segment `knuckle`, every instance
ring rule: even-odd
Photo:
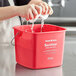
[[[35,15],[38,15],[38,13],[35,13]]]
[[[47,5],[46,1],[45,3],[44,1],[43,4]]]
[[[31,16],[32,19],[35,17]]]
[[[38,8],[39,12],[41,9],[39,6]]]
[[[48,8],[46,5],[45,7],[46,11]]]
[[[29,5],[29,8],[32,8],[32,5]]]
[[[36,13],[36,17],[38,14],[39,13]]]

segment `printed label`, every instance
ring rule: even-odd
[[[45,40],[45,45],[44,43],[45,50],[43,52],[45,55],[56,54],[57,42],[57,40],[56,39],[52,39],[50,40]],[[51,57],[47,57],[48,60],[53,60],[55,58]]]

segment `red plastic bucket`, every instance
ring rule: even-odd
[[[19,31],[19,33],[15,38],[15,45],[16,59],[17,63],[23,66],[33,69],[37,69],[48,68],[52,67],[61,66],[63,62],[63,54],[64,46],[65,34],[65,30],[67,29],[58,26],[47,24],[44,25],[42,31],[44,32],[40,32],[41,30],[41,24],[35,24],[33,31],[34,30],[33,34],[31,30],[31,25],[17,26],[14,27],[14,35],[16,35]]]

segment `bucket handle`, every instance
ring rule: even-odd
[[[15,45],[13,42],[15,38],[20,32],[17,32],[15,36],[12,38],[11,43],[14,47]]]
[[[11,43],[14,47],[15,45],[13,42],[13,41],[15,38],[20,32],[17,32],[15,36],[12,38]],[[25,21],[25,18],[20,18],[23,19],[22,21]],[[28,20],[27,23],[28,25]],[[23,22],[22,23],[23,26]]]
[[[15,45],[13,42],[13,41],[15,38],[20,32],[17,32],[15,36],[12,38],[11,43],[14,47]],[[21,21],[25,21],[25,18],[20,18],[23,20]],[[23,22],[22,23],[23,26]],[[27,23],[28,23],[28,22],[27,21]]]

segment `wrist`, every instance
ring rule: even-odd
[[[23,5],[25,6],[16,6],[16,12],[17,16],[21,16],[22,13],[27,9],[27,5]]]
[[[12,6],[13,12],[15,16],[18,16],[18,12],[19,10],[18,6]]]
[[[20,12],[21,12],[23,6],[15,6],[15,10],[16,16],[20,16]]]

